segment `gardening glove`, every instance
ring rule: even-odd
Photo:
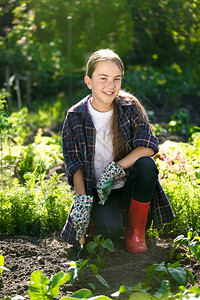
[[[124,167],[119,166],[116,162],[112,161],[106,166],[96,186],[97,192],[100,200],[99,203],[103,205],[104,205],[106,200],[107,200],[109,194],[110,194],[112,187],[112,185],[113,181],[124,177],[126,176],[126,174],[123,168]]]
[[[90,213],[92,206],[93,200],[93,196],[87,195],[76,194],[73,208],[71,213],[70,214],[70,215],[72,219],[73,227],[76,231],[76,240],[78,241],[81,239],[82,235],[86,233],[89,225],[90,217]]]

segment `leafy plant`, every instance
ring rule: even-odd
[[[64,272],[59,272],[51,277],[50,279],[44,275],[42,270],[37,270],[32,273],[30,280],[30,285],[28,291],[31,300],[53,300],[55,296],[56,298],[58,295],[60,286],[70,280],[70,275],[68,274],[64,274]]]
[[[196,259],[200,262],[200,237],[195,235],[194,237],[193,229],[192,229],[190,230],[189,230],[186,238],[184,235],[180,235],[173,240],[173,243],[175,243],[175,245],[172,249],[170,253],[170,260],[172,260],[174,253],[177,248],[183,248],[185,252],[183,253],[178,254],[177,259],[179,259],[183,257],[184,255],[188,257],[191,261],[192,254],[194,255]]]
[[[105,263],[104,259],[105,255],[104,256],[105,252],[106,249],[110,251],[110,252],[114,252],[114,246],[111,239],[107,238],[104,238],[102,234],[96,236],[94,236],[92,241],[87,244],[87,248],[88,252],[92,255],[94,255],[98,258],[95,259],[95,263],[98,267],[103,268],[104,268],[104,263]]]
[[[99,282],[108,288],[109,288],[109,286],[107,282],[99,273],[97,268],[95,264],[88,264],[89,258],[85,260],[81,259],[76,261],[72,261],[66,264],[70,266],[68,270],[68,272],[70,275],[71,276],[70,281],[72,283],[79,279],[80,280],[82,284],[86,283],[91,287],[89,288],[95,289],[96,287],[94,283],[92,282],[88,282],[88,281],[91,277],[94,278],[94,277],[99,280]],[[92,274],[88,274],[88,270],[92,272]]]
[[[171,286],[172,282],[174,281],[178,283],[180,285],[185,286],[187,283],[187,276],[189,277],[192,283],[193,286],[194,284],[194,277],[192,273],[187,269],[186,268],[182,268],[179,262],[176,262],[172,264],[163,262],[159,263],[161,264],[154,264],[147,267],[146,270],[147,279],[144,285],[144,286],[148,286],[148,285],[152,279],[154,279],[160,282],[161,282],[161,278],[163,281],[163,278],[168,281],[170,286]]]

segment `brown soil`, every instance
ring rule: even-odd
[[[49,277],[60,271],[67,273],[67,268],[64,263],[74,260],[78,260],[78,249],[68,245],[58,236],[43,238],[35,238],[23,236],[17,236],[13,237],[0,235],[0,253],[5,257],[5,265],[11,272],[4,271],[3,276],[3,282],[4,286],[0,288],[0,298],[7,296],[12,296],[19,295],[24,296],[28,295],[29,279],[33,271],[38,270],[43,270],[45,276]],[[110,285],[110,289],[103,286],[95,279],[93,281],[96,286],[96,290],[92,292],[95,295],[103,294],[109,296],[118,290],[121,285],[133,286],[140,282],[144,282],[146,278],[145,271],[146,267],[152,264],[159,263],[163,261],[168,262],[171,248],[170,241],[151,238],[147,238],[148,251],[144,253],[132,255],[126,252],[123,240],[115,244],[115,253],[109,252],[105,259],[105,268],[98,271],[108,283]],[[79,282],[72,284],[68,283],[60,287],[59,300],[61,296],[69,296],[75,291],[83,287],[88,288],[87,284],[82,284]],[[196,284],[200,284],[200,268],[198,263],[194,266],[195,274]],[[82,250],[81,258],[85,259],[89,256],[86,250]]]

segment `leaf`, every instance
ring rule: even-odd
[[[43,275],[43,271],[39,270],[32,272],[32,274],[30,280],[30,285],[28,291],[31,300],[43,300],[47,297],[44,298],[44,296],[46,296],[48,291],[46,288],[49,282],[49,278]]]
[[[0,255],[0,274],[1,276],[3,272],[4,260],[4,256],[2,255]]]
[[[147,276],[153,275],[155,273],[159,274],[159,273],[161,274],[162,272],[166,273],[166,271],[165,262],[161,262],[160,264],[155,264],[151,265],[146,268],[146,272]]]
[[[189,230],[191,231],[188,231],[187,236],[188,240],[191,240],[192,239],[193,231]]]
[[[96,266],[97,265],[92,264],[90,265],[89,266],[89,267],[96,276],[98,274],[98,270]]]
[[[190,243],[189,246],[189,247],[194,255],[195,255],[196,259],[200,262],[200,241],[194,241]]]
[[[96,265],[102,269],[104,268],[104,258],[99,255],[98,255],[96,260],[95,261]]]
[[[93,295],[91,291],[87,289],[81,289],[77,291],[72,294],[71,297],[76,298],[87,298],[87,299],[92,297]]]
[[[180,235],[176,237],[173,241],[174,242],[176,242],[182,240],[184,237],[184,235]]]
[[[95,290],[96,288],[95,284],[90,282],[87,282],[87,283],[91,288]]]
[[[95,243],[99,244],[100,240],[104,237],[102,236],[104,235],[100,234],[96,236],[95,235],[93,239]]]
[[[114,252],[114,247],[113,243],[111,239],[105,239],[103,243],[102,242],[102,246],[106,249],[107,249],[112,252]]]
[[[173,247],[171,251],[169,257],[170,262],[171,261],[174,255],[174,253],[176,249],[176,247]]]
[[[98,245],[97,243],[91,241],[91,243],[90,241],[87,245],[87,249],[89,253],[94,254],[96,253],[96,249]]]
[[[163,299],[163,295],[168,294],[166,293],[171,291],[170,284],[168,280],[163,280],[161,283],[161,285],[159,289],[158,289],[154,295],[156,298],[157,300],[157,298],[159,299]]]
[[[63,274],[65,273],[61,271],[59,272],[53,276],[50,282],[49,287],[50,295],[54,297],[57,297],[59,293],[59,287],[63,284],[67,282],[69,279],[70,281],[70,274]]]
[[[150,294],[143,292],[135,292],[130,296],[129,300],[151,300],[152,298]]]
[[[185,286],[187,282],[187,275],[185,270],[181,267],[176,267],[178,268],[168,268],[168,270],[171,276],[181,285]]]
[[[190,279],[192,285],[194,285],[195,280],[194,279],[194,275],[186,268],[184,269],[187,274],[187,275]]]
[[[99,274],[98,273],[95,277],[105,286],[109,288],[110,288],[106,280]]]
[[[112,299],[108,297],[103,295],[99,295],[101,296],[95,296],[89,299],[94,300],[110,300]]]

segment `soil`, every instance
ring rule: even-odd
[[[43,274],[48,277],[55,274],[60,271],[67,273],[67,267],[65,263],[74,260],[78,260],[78,249],[67,244],[57,235],[46,238],[41,238],[22,236],[11,237],[11,236],[0,235],[1,254],[5,257],[5,265],[11,272],[4,271],[3,276],[3,282],[4,286],[0,288],[0,298],[5,297],[19,295],[24,296],[28,295],[29,280],[33,271],[38,270],[43,270]],[[129,254],[125,249],[123,239],[114,243],[115,251],[111,252],[107,251],[107,255],[105,255],[105,265],[104,269],[99,269],[99,274],[108,282],[110,289],[103,286],[95,277],[92,281],[96,285],[96,290],[92,291],[94,295],[105,295],[109,296],[119,290],[120,285],[133,286],[140,282],[144,282],[146,278],[145,271],[146,267],[150,265],[160,263],[163,261],[168,262],[171,249],[171,244],[170,240],[158,239],[147,237],[148,252],[137,254]],[[63,296],[69,296],[74,292],[82,288],[89,288],[86,283],[76,282],[72,284],[68,282],[60,287],[59,299]],[[190,266],[185,260],[185,266],[191,270],[195,276],[195,281],[196,285],[200,285],[200,264],[193,265],[193,271]],[[80,258],[85,259],[89,257],[86,248],[80,254]],[[151,286],[155,287],[153,281]],[[91,258],[91,263],[93,262]]]

